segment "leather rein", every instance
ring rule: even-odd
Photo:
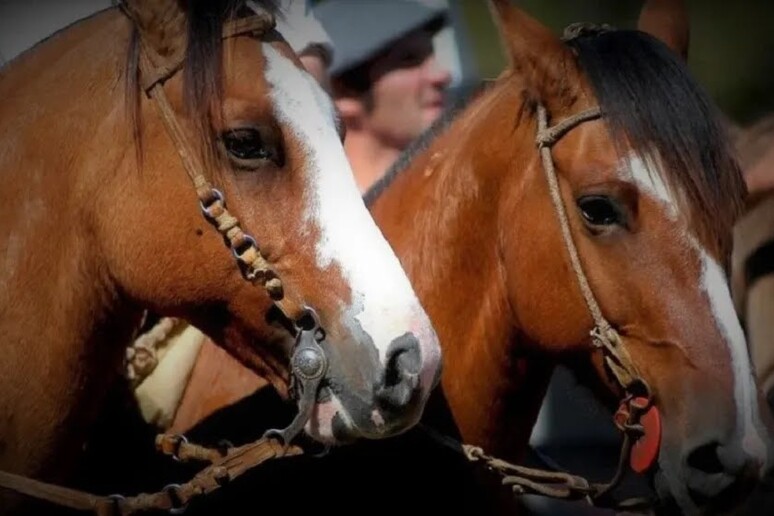
[[[283,284],[262,254],[255,239],[243,230],[238,219],[228,211],[223,193],[214,187],[204,174],[205,168],[198,153],[185,133],[164,90],[164,83],[183,67],[183,56],[176,56],[171,59],[160,57],[146,42],[140,34],[139,68],[143,90],[154,103],[196,192],[204,218],[217,230],[232,253],[245,280],[263,287],[275,305],[294,326],[296,338],[291,357],[291,395],[297,399],[298,413],[286,429],[269,429],[259,441],[237,448],[209,450],[189,444],[182,438],[159,435],[157,445],[161,451],[175,456],[212,462],[187,483],[169,485],[156,493],[125,497],[120,495],[100,496],[40,481],[0,470],[0,487],[34,498],[80,511],[90,511],[100,516],[126,516],[150,510],[161,510],[176,514],[182,512],[192,499],[210,493],[249,470],[270,459],[302,454],[304,450],[290,443],[301,431],[311,415],[320,383],[327,369],[327,358],[320,344],[325,338],[325,332],[312,308],[294,306],[285,298]],[[244,36],[262,39],[276,27],[273,14],[252,2],[253,15],[228,22],[223,26],[223,39]],[[134,22],[132,9],[122,2],[119,7]],[[175,444],[170,448],[170,438]]]

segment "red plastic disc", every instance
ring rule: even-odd
[[[644,427],[644,434],[633,444],[630,457],[630,465],[633,471],[639,473],[643,473],[650,469],[656,461],[658,457],[662,434],[661,419],[660,413],[655,405],[651,405],[648,409],[641,417],[639,423]],[[647,403],[647,400],[643,398],[638,398],[633,401],[636,402]]]

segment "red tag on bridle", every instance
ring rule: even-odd
[[[644,473],[650,469],[656,461],[658,457],[661,439],[661,417],[657,407],[652,403],[635,423],[641,425],[644,433],[632,444],[630,455],[630,468],[637,473]],[[623,428],[629,417],[630,405],[645,407],[649,403],[646,398],[639,397],[622,403],[615,416],[615,420],[619,427]]]

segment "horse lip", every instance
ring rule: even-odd
[[[320,404],[325,402],[331,401],[333,394],[333,390],[329,382],[324,378],[319,385],[317,394],[316,398],[316,402]]]
[[[332,417],[331,428],[334,439],[339,443],[347,443],[354,442],[361,434],[354,423],[346,424],[339,411]]]

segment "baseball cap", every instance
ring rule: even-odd
[[[325,0],[313,9],[315,16],[320,22],[330,37],[334,50],[333,61],[329,70],[331,75],[335,77],[362,64],[407,34],[421,28],[436,32],[448,23],[448,14],[445,8],[423,4],[413,0]]]

